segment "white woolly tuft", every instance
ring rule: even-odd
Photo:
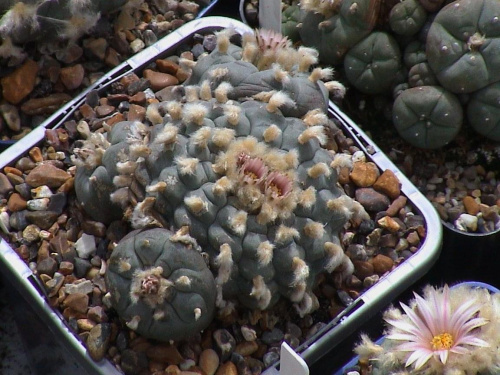
[[[134,172],[136,170],[137,166],[137,162],[131,161],[126,161],[124,162],[117,162],[116,165],[118,173],[123,174],[130,174]]]
[[[328,122],[328,116],[320,109],[315,109],[308,111],[304,117],[302,119],[305,124],[305,125],[309,126],[322,125],[326,125]]]
[[[199,163],[199,159],[195,158],[179,157],[175,160],[178,167],[180,174],[185,175],[190,175],[194,174]]]
[[[290,82],[290,77],[289,73],[285,70],[278,64],[273,64],[272,68],[273,70],[274,78],[279,82],[285,85]]]
[[[219,253],[214,260],[215,264],[218,268],[218,274],[216,278],[216,284],[221,285],[225,284],[229,279],[231,274],[233,263],[232,255],[232,251],[230,245],[225,243],[220,246]]]
[[[189,211],[193,213],[195,215],[200,215],[207,212],[208,210],[208,203],[199,197],[193,196],[189,197],[185,197],[184,200],[184,204],[188,207]]]
[[[162,192],[166,189],[167,185],[167,183],[163,181],[160,181],[153,185],[148,185],[146,188],[146,192],[150,192],[148,193],[155,192]]]
[[[212,98],[212,94],[209,80],[205,80],[201,83],[200,88],[200,92],[199,94],[201,99],[206,101],[210,101]]]
[[[278,228],[276,232],[276,239],[275,237],[276,242],[281,243],[285,243],[293,239],[299,239],[300,235],[298,230],[294,228],[285,226],[286,225],[281,224]]]
[[[294,277],[294,281],[292,282],[292,286],[293,286],[306,281],[309,276],[309,268],[308,266],[304,260],[298,257],[293,257],[292,260],[292,266]]]
[[[298,200],[298,204],[303,207],[306,208],[311,208],[314,204],[316,201],[316,189],[312,186],[309,187],[309,188],[303,191],[299,194]]]
[[[298,50],[299,55],[301,56],[298,69],[299,72],[304,72],[308,71],[311,66],[312,65],[317,64],[318,60],[318,55],[319,57],[318,51],[313,48],[301,46]]]
[[[257,257],[258,255],[259,264],[263,265],[263,266],[267,265],[271,262],[273,257],[274,245],[268,241],[263,242],[258,245],[257,249]]]
[[[110,194],[110,198],[111,202],[118,205],[123,209],[128,205],[129,201],[129,189],[128,187],[124,187],[116,190],[112,193]]]
[[[203,126],[205,127],[202,127],[192,134],[190,138],[191,142],[198,147],[203,148],[207,147],[209,141],[211,136],[211,128],[207,126]]]
[[[224,81],[223,83],[222,81],[214,91],[215,96],[216,100],[220,103],[226,103],[228,100],[228,94],[233,90],[233,86],[228,82]]]
[[[258,275],[252,279],[253,285],[250,295],[251,296],[257,299],[259,309],[264,310],[268,307],[271,300],[271,293],[264,280],[262,276]]]
[[[338,153],[336,153],[333,160],[330,164],[330,167],[334,168],[338,170],[342,168],[346,168],[350,170],[352,170],[353,164],[352,156],[350,154]]]
[[[243,235],[246,231],[246,226],[248,213],[246,211],[240,210],[233,217],[229,218],[231,228],[235,233],[239,235]]]
[[[199,87],[197,86],[191,85],[189,86],[185,86],[185,99],[187,103],[190,103],[195,102],[199,100]]]
[[[227,53],[230,44],[230,40],[231,36],[235,34],[237,32],[233,29],[228,28],[222,30],[215,33],[217,41],[217,47],[219,51],[219,52],[224,54]]]
[[[295,107],[296,103],[284,92],[283,91],[279,91],[275,93],[270,97],[267,107],[266,105],[267,110],[272,113],[276,112],[280,107],[287,105],[294,107]]]
[[[159,144],[168,145],[174,143],[177,139],[178,129],[176,126],[170,125],[165,125],[162,130],[156,137],[154,141],[155,144]]]
[[[149,197],[142,201],[137,204],[134,208],[130,221],[133,228],[138,229],[153,225],[158,226],[158,221],[151,216],[150,217],[149,213],[155,202],[155,198]]]
[[[198,321],[200,318],[202,314],[202,310],[198,307],[193,310],[193,311],[195,319],[195,321]]]
[[[329,273],[333,272],[343,261],[345,255],[342,247],[337,244],[330,242],[325,242],[324,247],[325,252],[327,256],[327,261],[324,267],[325,271]]]
[[[132,319],[126,322],[127,327],[132,330],[134,331],[137,330],[139,323],[141,319],[139,315],[135,315]],[[134,300],[131,301],[134,302]]]
[[[320,125],[316,125],[318,126],[313,126],[309,127],[305,130],[299,135],[298,140],[300,144],[304,144],[310,140],[316,138],[319,142],[321,145],[325,145],[327,143],[328,139],[328,138],[324,131],[324,127]]]
[[[332,171],[328,165],[322,162],[320,162],[311,167],[307,170],[309,177],[314,178],[312,179],[318,178],[323,175],[327,177],[330,176]]]
[[[126,187],[130,186],[133,180],[132,176],[126,175],[116,175],[113,179],[113,184],[118,188]]]
[[[153,125],[157,124],[161,124],[163,121],[163,117],[160,113],[159,111],[159,107],[158,103],[152,103],[147,107],[146,112],[146,117]]]
[[[221,79],[225,77],[225,76],[229,74],[229,69],[227,68],[222,68],[218,67],[220,68],[215,68],[210,71],[209,74],[211,78],[216,79]]]
[[[215,128],[212,137],[212,141],[217,147],[222,148],[226,148],[234,139],[236,134],[234,129],[226,128]]]
[[[276,125],[272,124],[264,131],[263,136],[265,142],[271,142],[278,138],[282,134],[282,130]]]
[[[337,81],[329,81],[324,83],[325,86],[327,90],[331,93],[335,100],[336,99],[343,99],[346,93],[346,87],[341,83]]]
[[[188,276],[184,275],[181,275],[175,282],[175,284],[178,284],[183,286],[187,286],[187,287],[191,286],[191,280]]]
[[[189,124],[193,123],[201,126],[204,122],[204,120],[208,113],[208,108],[203,105],[199,103],[187,103],[183,109],[182,119],[184,123]]]
[[[173,101],[167,102],[166,109],[172,120],[180,120],[182,117],[182,112],[183,106],[179,102]]]
[[[239,106],[232,104],[226,104],[224,107],[224,114],[226,115],[227,119],[227,120],[231,125],[235,126],[239,124],[241,112],[241,108]]]
[[[305,293],[304,292],[302,300],[298,303],[293,305],[295,308],[300,317],[302,318],[306,315],[310,314],[319,308],[320,305],[318,300],[316,296],[312,293]]]
[[[217,195],[225,194],[233,189],[233,182],[225,176],[223,176],[217,180],[213,186],[212,191]]]
[[[304,227],[304,232],[306,236],[311,238],[318,239],[324,236],[325,230],[323,224],[318,222],[308,222]]]
[[[309,76],[309,80],[314,83],[320,80],[326,79],[330,79],[333,75],[333,69],[331,68],[319,68],[320,67],[313,69],[313,70]]]

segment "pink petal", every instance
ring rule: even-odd
[[[421,351],[416,351],[411,354],[408,359],[405,365],[409,366],[415,362],[415,369],[417,370],[419,369],[433,356],[433,352],[429,351],[419,350]]]
[[[403,309],[410,319],[415,325],[417,329],[423,337],[427,336],[432,338],[433,336],[429,329],[423,321],[418,316],[413,310],[403,303],[400,303]]]
[[[425,323],[433,336],[440,333],[437,330],[436,321],[438,317],[432,310],[429,306],[428,302],[419,295],[415,293],[415,298],[417,305],[418,310],[421,314]]]
[[[439,354],[440,359],[443,364],[446,364],[448,357],[449,351],[447,350],[439,350],[441,351],[437,351],[436,354]]]

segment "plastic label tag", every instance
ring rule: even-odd
[[[309,375],[309,369],[304,359],[299,356],[286,342],[283,342],[281,346],[280,357],[280,375]]]
[[[259,4],[259,16],[258,14],[260,28],[272,30],[281,33],[281,0],[261,0]]]

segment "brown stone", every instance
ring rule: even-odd
[[[204,372],[205,370],[206,375],[214,375],[216,371],[219,366],[220,360],[218,354],[212,349],[206,349],[200,354],[199,361],[199,365]]]
[[[18,176],[22,176],[24,174],[20,170],[14,167],[12,167],[6,166],[4,169],[4,173],[9,174],[13,174]]]
[[[156,61],[156,65],[159,71],[163,73],[167,73],[175,76],[179,68],[179,65],[170,60],[166,59],[157,59]]]
[[[177,349],[174,345],[164,344],[155,345],[148,348],[146,352],[147,357],[154,360],[159,362],[177,365],[181,363],[184,359]]]
[[[350,172],[348,167],[341,167],[338,176],[338,182],[342,185],[347,184],[351,181],[350,180],[349,176]]]
[[[143,121],[146,115],[146,109],[142,106],[135,104],[131,104],[128,112],[127,119],[129,121]]]
[[[0,82],[2,89],[3,98],[11,104],[18,104],[31,93],[35,85],[38,71],[38,66],[36,62],[30,59],[28,59],[25,63],[11,73],[1,79]]]
[[[474,216],[478,214],[480,210],[480,208],[479,204],[473,197],[469,196],[465,196],[463,199],[464,208],[467,213]]]
[[[34,147],[29,150],[29,154],[31,158],[35,163],[39,163],[43,161],[43,156],[41,151],[39,147]]]
[[[129,103],[143,105],[146,103],[146,94],[142,91],[141,91],[130,97],[129,101],[131,102]]]
[[[238,371],[236,366],[234,363],[230,362],[225,362],[219,367],[215,375],[238,375]]]
[[[104,60],[106,55],[106,51],[108,46],[108,44],[105,38],[88,38],[84,40],[83,45],[84,46],[86,50],[90,51],[90,52],[101,60]]]
[[[85,314],[87,311],[89,303],[89,296],[85,294],[81,293],[72,293],[74,294],[69,294],[65,299],[63,303],[63,306],[69,308],[74,311],[76,312]]]
[[[60,186],[72,176],[63,170],[56,167],[51,164],[46,164],[44,163],[37,166],[27,175],[26,179],[26,183],[32,187],[37,187],[42,185],[46,185],[52,188],[56,188]]]
[[[373,188],[377,191],[386,195],[391,199],[395,199],[400,196],[401,192],[400,188],[401,186],[400,182],[392,170],[387,169],[381,174],[373,185]]]
[[[26,200],[21,197],[19,193],[12,193],[8,200],[7,206],[10,211],[15,212],[24,210],[27,206]]]
[[[121,62],[120,54],[113,48],[109,47],[106,52],[105,60],[104,60],[107,66],[114,67],[118,66]]]
[[[180,82],[175,76],[165,73],[158,72],[148,69],[146,69],[143,74],[145,78],[149,80],[153,91],[157,91],[170,86],[176,85]]]
[[[374,269],[373,265],[369,262],[365,261],[358,261],[353,261],[354,268],[355,266],[354,275],[357,277],[361,280],[374,274]]]
[[[79,110],[84,119],[92,119],[96,118],[96,114],[92,107],[85,103],[81,106],[80,106]]]
[[[38,115],[51,114],[60,108],[64,104],[72,99],[71,96],[65,93],[57,93],[44,97],[40,98],[30,99],[24,103],[21,107],[21,111],[31,116]]]
[[[258,348],[258,343],[255,341],[244,341],[236,345],[235,352],[243,356],[249,356],[256,352]]]
[[[82,83],[83,79],[85,75],[85,70],[81,64],[77,64],[75,65],[62,68],[61,67],[60,78],[64,86],[69,90],[73,90],[79,88]]]
[[[390,216],[396,216],[401,209],[406,205],[407,201],[407,197],[400,195],[400,196],[393,200],[393,201],[389,206],[386,211],[387,215]]]
[[[387,272],[391,271],[394,265],[394,264],[393,260],[389,257],[382,254],[378,254],[372,259],[372,263],[375,274],[376,273],[380,275],[384,274]]]
[[[104,104],[106,105],[101,105],[97,107],[96,107],[95,111],[98,117],[102,117],[107,116],[111,114],[115,111],[116,108],[114,106],[108,105]]]
[[[393,233],[397,232],[400,228],[400,226],[398,222],[391,217],[389,216],[385,216],[381,218],[377,221],[377,222],[379,226]]]
[[[353,166],[350,176],[351,180],[356,186],[361,187],[369,187],[373,185],[379,176],[379,171],[377,166],[372,162],[355,162]]]
[[[5,194],[13,189],[13,185],[12,184],[6,175],[2,173],[0,173],[0,195],[4,195]]]

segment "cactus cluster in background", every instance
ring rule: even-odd
[[[189,298],[184,314],[192,318],[194,309],[202,303],[214,303],[220,315],[228,314],[240,304],[248,308],[262,310],[272,307],[282,295],[292,302],[301,316],[318,308],[318,302],[312,291],[317,275],[323,272],[335,272],[344,278],[353,273],[353,265],[340,246],[339,233],[349,220],[358,222],[369,217],[360,204],[348,196],[338,187],[334,152],[323,147],[329,141],[324,128],[329,122],[326,112],[329,91],[338,96],[344,95],[343,86],[336,81],[322,82],[332,75],[331,69],[311,68],[317,61],[317,54],[310,48],[293,49],[289,41],[274,33],[262,31],[243,36],[242,48],[232,44],[230,31],[224,30],[217,34],[217,49],[197,62],[182,60],[181,64],[192,69],[190,78],[175,90],[179,99],[150,104],[146,112],[147,121],[121,122],[114,125],[107,134],[89,134],[82,146],[75,150],[73,160],[76,166],[75,188],[78,200],[92,219],[107,223],[125,216],[135,228],[145,230],[137,236],[149,236],[147,228],[156,227],[177,229],[175,240],[201,252],[214,276],[215,301],[204,291],[198,293],[202,298],[192,296],[197,285],[193,282],[176,294],[180,300]],[[133,275],[154,279],[157,283],[180,284],[168,273],[173,267],[161,246],[171,248],[170,240],[152,241],[137,238],[119,246],[120,251],[113,255],[113,276],[108,276],[113,302],[131,327],[137,327],[137,321],[168,321],[171,314],[155,313],[156,303],[145,301],[140,306],[134,306],[142,297],[124,290],[142,283],[134,281]],[[147,242],[148,247],[159,246],[154,251],[160,258],[149,259],[140,254],[142,244]],[[201,326],[193,325],[185,334],[197,332]]]
[[[0,46],[0,56],[6,57],[10,54],[15,53],[16,45],[21,45],[27,42],[45,40],[67,40],[74,41],[94,27],[101,16],[120,9],[124,6],[137,6],[143,1],[131,0],[61,0],[57,1],[49,0],[27,0],[23,1],[13,0],[0,0],[0,36],[3,42]]]
[[[318,48],[320,62],[332,65],[342,65],[349,84],[366,95],[394,95],[392,114],[395,127],[404,139],[415,146],[425,148],[435,148],[443,146],[453,140],[465,120],[479,133],[495,141],[500,140],[500,126],[496,115],[500,110],[497,85],[500,80],[497,53],[500,41],[498,25],[500,17],[500,3],[495,0],[467,0],[445,1],[412,0],[392,1],[370,0],[334,0],[328,1],[308,0],[300,2],[300,14],[295,25],[303,45]],[[290,19],[286,17],[284,31],[290,30]]]

